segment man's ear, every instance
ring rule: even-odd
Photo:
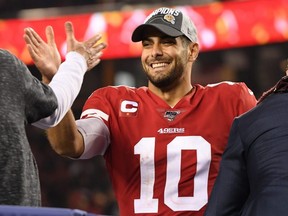
[[[193,62],[197,59],[199,52],[199,44],[197,43],[193,43],[193,42],[189,44],[189,60]]]

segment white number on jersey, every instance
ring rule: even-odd
[[[208,177],[211,158],[211,146],[205,139],[199,136],[177,136],[167,146],[167,172],[164,196],[164,201],[166,205],[174,211],[198,211],[208,202]],[[140,155],[140,172],[141,178],[140,199],[134,199],[134,209],[135,213],[158,213],[158,199],[153,197],[155,177],[155,164],[154,160],[155,148],[155,138],[143,138],[134,146],[134,153]],[[194,196],[188,197],[179,197],[178,192],[178,188],[181,172],[181,150],[196,150],[197,158],[197,164],[196,173],[194,179]]]

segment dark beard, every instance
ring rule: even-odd
[[[156,79],[152,79],[154,78],[150,76],[149,75],[146,71],[145,73],[149,81],[155,86],[160,89],[165,90],[169,90],[173,88],[177,83],[178,80],[183,76],[184,70],[184,65],[183,61],[180,57],[176,59],[176,64],[174,70],[167,75],[164,76]]]
[[[150,82],[155,86],[160,89],[168,89],[166,90],[173,88],[173,84],[178,77],[177,73],[173,72],[172,73],[165,77],[158,79],[154,79],[147,74],[147,77]]]

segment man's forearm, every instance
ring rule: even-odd
[[[72,158],[76,158],[80,157],[84,150],[84,144],[82,135],[78,132],[74,116],[71,110],[70,109],[58,125],[54,127],[48,129],[47,132],[48,139],[54,151],[63,156],[71,157]]]

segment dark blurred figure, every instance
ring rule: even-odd
[[[288,209],[287,201],[288,197],[288,116],[287,108],[288,106],[288,76],[285,76],[272,88],[261,97],[256,107],[234,120],[229,139],[227,148],[223,155],[219,174],[217,178],[207,207],[206,216],[280,216],[287,215]]]

